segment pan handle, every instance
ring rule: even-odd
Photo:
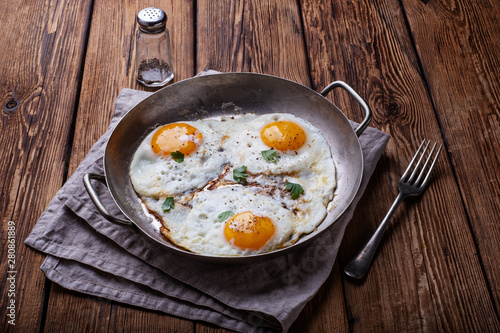
[[[84,185],[92,201],[96,207],[103,217],[112,222],[117,223],[128,225],[134,225],[131,221],[115,217],[110,214],[104,206],[100,200],[98,195],[91,183],[91,179],[97,180],[107,186],[106,177],[103,175],[92,173],[86,173],[83,178]]]
[[[355,129],[355,132],[358,137],[360,136],[371,120],[372,116],[372,112],[366,102],[358,95],[356,91],[343,81],[336,81],[331,83],[321,91],[321,95],[325,96],[331,91],[335,88],[340,87],[346,91],[360,104],[364,111],[365,117],[361,124]]]

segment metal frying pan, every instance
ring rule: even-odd
[[[191,258],[214,262],[248,262],[286,253],[307,244],[333,224],[349,206],[358,190],[361,181],[363,169],[363,156],[358,138],[371,119],[371,112],[365,102],[346,83],[339,81],[334,82],[324,89],[320,94],[304,86],[288,80],[272,76],[252,73],[225,73],[195,77],[179,82],[164,88],[139,103],[122,118],[111,135],[107,144],[104,157],[104,175],[88,174],[84,175],[84,184],[90,196],[100,213],[108,220],[115,223],[133,224],[153,241],[164,245],[166,249]],[[334,198],[330,204],[332,208],[316,231],[304,236],[294,245],[268,253],[243,257],[221,257],[196,254],[180,248],[168,241],[158,230],[159,224],[153,222],[144,212],[139,199],[133,188],[129,176],[130,163],[137,148],[145,136],[158,125],[182,121],[199,119],[241,113],[239,112],[261,114],[287,112],[307,120],[321,130],[328,142],[337,170],[337,186]],[[360,103],[365,112],[365,119],[357,129],[353,130],[344,114],[334,105],[324,97],[328,92],[337,87],[344,89]],[[120,219],[110,215],[102,204],[91,183],[91,179],[96,179],[106,183],[116,204],[128,219]]]

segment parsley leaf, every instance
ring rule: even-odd
[[[233,178],[236,182],[241,183],[247,182],[246,181],[246,177],[249,175],[246,173],[247,167],[244,165],[239,168],[235,169],[233,169]]]
[[[261,151],[262,157],[268,162],[272,163],[276,163],[278,157],[277,152],[277,151],[271,148],[272,149]]]
[[[298,198],[299,196],[300,195],[304,193],[304,189],[301,186],[301,185],[294,183],[288,182],[285,184],[285,188],[286,190],[291,192],[291,198],[294,200]]]
[[[230,217],[234,215],[234,212],[230,211],[226,211],[218,215],[218,220],[219,222],[223,222],[229,218]]]
[[[165,212],[167,212],[174,208],[174,198],[172,197],[167,197],[163,203],[162,206],[162,210]]]
[[[182,163],[184,160],[184,154],[179,151],[174,151],[176,152],[171,152],[170,154],[175,161],[179,163]]]

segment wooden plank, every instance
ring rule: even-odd
[[[139,309],[126,306],[120,305],[114,307],[112,314],[112,324],[107,331],[116,332],[185,332],[187,333],[194,332],[194,323],[188,320],[171,317],[159,312],[149,312],[145,313],[144,309]]]
[[[194,34],[193,12],[194,4],[190,1],[173,2],[164,0],[149,2],[140,0],[127,2],[105,1],[99,0],[94,3],[88,45],[84,67],[84,71],[68,174],[71,175],[97,139],[105,132],[112,117],[114,102],[122,88],[130,88],[153,91],[158,89],[145,88],[136,82],[135,67],[135,47],[136,15],[144,7],[155,6],[163,9],[168,16],[167,27],[170,31],[175,75],[174,81],[178,81],[194,75],[194,50],[192,38]],[[148,311],[137,310],[101,299],[72,293],[58,286],[52,286],[47,311],[46,332],[64,331],[68,322],[73,322],[72,331],[107,330],[127,331],[134,327],[138,328],[142,325],[151,326],[158,330],[168,331],[172,327],[182,327],[181,332],[192,326],[192,323],[173,317]]]
[[[97,297],[91,296],[68,290],[52,282],[50,290],[50,295],[46,320],[44,327],[44,332],[107,332],[109,327],[112,323],[111,319],[112,306],[112,302]],[[74,312],[69,316],[68,310]]]
[[[0,119],[0,143],[2,147],[0,161],[0,179],[2,191],[0,198],[0,212],[2,224],[2,241],[0,267],[2,274],[0,302],[1,332],[9,332],[15,328],[20,331],[33,332],[39,330],[44,299],[45,278],[39,268],[43,260],[42,255],[26,247],[23,243],[48,203],[62,184],[65,171],[65,159],[72,118],[76,103],[78,82],[81,74],[80,65],[84,52],[85,33],[88,21],[90,1],[67,2],[54,0],[45,2],[27,1],[20,3],[16,1],[4,1],[0,3],[0,25],[4,32],[0,37],[0,62],[1,66],[0,93],[2,100]],[[8,221],[14,221],[16,229],[15,239],[16,257],[15,267],[8,267],[7,254]],[[7,307],[11,300],[15,300],[15,326],[8,324]],[[9,297],[10,282],[6,280],[12,270],[18,271],[15,275],[15,296]]]
[[[404,0],[403,3],[422,64],[423,69],[445,138],[455,177],[459,185],[460,195],[465,205],[470,226],[479,250],[479,254],[487,276],[492,297],[496,303],[497,313],[500,308],[500,229],[498,225],[500,218],[500,161],[498,157],[500,149],[500,58],[497,53],[500,48],[500,7],[497,1],[465,1],[461,0],[451,3],[439,0],[427,2]]]
[[[197,46],[197,70],[212,69],[220,71],[251,72],[270,74],[282,77],[310,86],[310,81],[301,26],[300,15],[296,4],[289,1],[275,1],[271,3],[264,1],[234,1],[228,0],[215,3],[203,0],[198,2]]]
[[[311,85],[300,13],[296,3],[287,1],[275,1],[270,3],[266,1],[223,1],[219,2],[205,1],[198,1],[197,46],[197,71],[210,68],[221,71],[248,72],[264,73],[279,76],[298,82],[307,86]],[[343,293],[337,271],[336,276],[330,279],[303,312],[292,331],[313,331],[317,328],[321,328],[325,331],[347,331],[346,313],[343,303]],[[225,332],[223,330],[206,325],[200,324],[196,326],[196,331],[209,332]],[[312,310],[318,304],[322,304],[326,307],[319,313]],[[329,301],[325,301],[325,293],[330,297]],[[332,322],[329,318],[335,318]]]
[[[369,275],[361,282],[344,280],[346,303],[351,331],[433,331],[439,329],[450,331],[487,331],[499,325],[478,258],[474,254],[476,250],[473,238],[468,230],[468,221],[447,155],[443,154],[438,163],[433,183],[421,199],[408,201],[400,208],[384,238]],[[340,253],[341,267],[352,257],[373,232],[397,194],[396,183],[419,143],[425,137],[440,140],[439,124],[432,112],[433,108],[406,25],[404,15],[398,1],[380,2],[340,2],[319,4],[315,1],[302,1],[304,24],[314,87],[321,87],[334,80],[343,80],[352,85],[367,101],[374,111],[373,126],[391,134],[392,138],[360,205],[371,208],[357,211],[348,229]],[[359,108],[342,93],[333,93],[330,97],[351,118],[359,118]]]

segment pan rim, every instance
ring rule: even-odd
[[[160,242],[131,217],[126,208],[117,200],[118,190],[110,186],[108,189],[114,202],[123,214],[145,235],[150,239],[166,248],[174,253],[196,260],[200,260],[205,262],[222,263],[245,263],[272,258],[278,257],[297,250],[309,244],[315,239],[317,239],[333,226],[343,215],[351,205],[359,190],[363,177],[364,163],[364,159],[360,142],[350,124],[348,119],[345,115],[338,107],[325,97],[316,91],[306,86],[291,80],[267,74],[252,73],[228,72],[222,73],[216,72],[197,76],[180,81],[161,89],[145,98],[137,103],[118,121],[111,134],[107,142],[103,159],[105,179],[109,179],[110,170],[107,165],[109,144],[117,128],[123,123],[127,122],[128,118],[133,116],[133,111],[138,109],[141,104],[147,104],[157,94],[167,89],[181,85],[187,84],[194,80],[205,80],[204,77],[219,76],[232,76],[232,75],[253,77],[257,76],[283,82],[299,87],[299,89],[307,89],[308,92],[315,94],[330,105],[334,110],[338,111],[338,116],[346,122],[357,142],[357,150],[359,154],[360,171],[356,178],[356,182],[352,185],[355,190],[349,198],[345,200],[342,208],[336,211],[336,217],[324,228],[320,230],[316,230],[306,235],[302,235],[298,241],[290,246],[259,254],[253,254],[242,256],[220,256],[190,252],[164,239],[164,242]],[[328,211],[326,216],[318,226],[323,225],[331,212]]]

